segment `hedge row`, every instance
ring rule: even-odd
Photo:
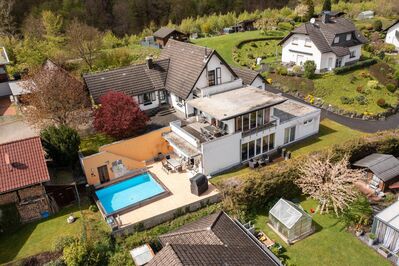
[[[284,38],[281,36],[269,36],[267,37],[263,37],[251,39],[247,39],[242,41],[235,45],[235,48],[240,49],[243,45],[247,43],[259,41],[276,40],[281,40]]]
[[[373,58],[372,59],[368,59],[363,61],[359,61],[354,64],[336,68],[333,70],[335,74],[342,74],[351,71],[363,68],[377,63],[377,60]]]

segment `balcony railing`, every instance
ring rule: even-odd
[[[242,137],[246,137],[256,133],[258,133],[264,130],[275,127],[278,125],[278,121],[275,119],[268,122],[268,123],[246,131],[242,132]]]

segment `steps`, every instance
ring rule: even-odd
[[[164,110],[159,111],[157,114],[157,116],[165,116],[176,112],[176,110],[172,107],[169,108]]]

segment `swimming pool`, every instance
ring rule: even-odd
[[[152,177],[150,173],[144,173],[120,182],[119,182],[98,190],[95,193],[101,204],[106,215],[109,215],[122,210],[123,209],[137,205],[144,201],[154,197],[161,194],[165,192],[165,189]]]

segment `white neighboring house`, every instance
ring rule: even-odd
[[[316,72],[328,71],[341,66],[352,64],[358,61],[361,55],[361,46],[366,43],[367,39],[358,31],[353,23],[348,19],[342,17],[342,13],[332,14],[334,13],[323,13],[321,17],[317,18],[312,18],[310,22],[306,22],[289,33],[280,43],[282,46],[282,63],[289,64],[303,65],[306,60],[313,60],[316,65]]]
[[[386,33],[385,42],[391,44],[392,44],[397,48],[395,49],[399,51],[399,18],[397,21],[383,31],[387,32]]]

